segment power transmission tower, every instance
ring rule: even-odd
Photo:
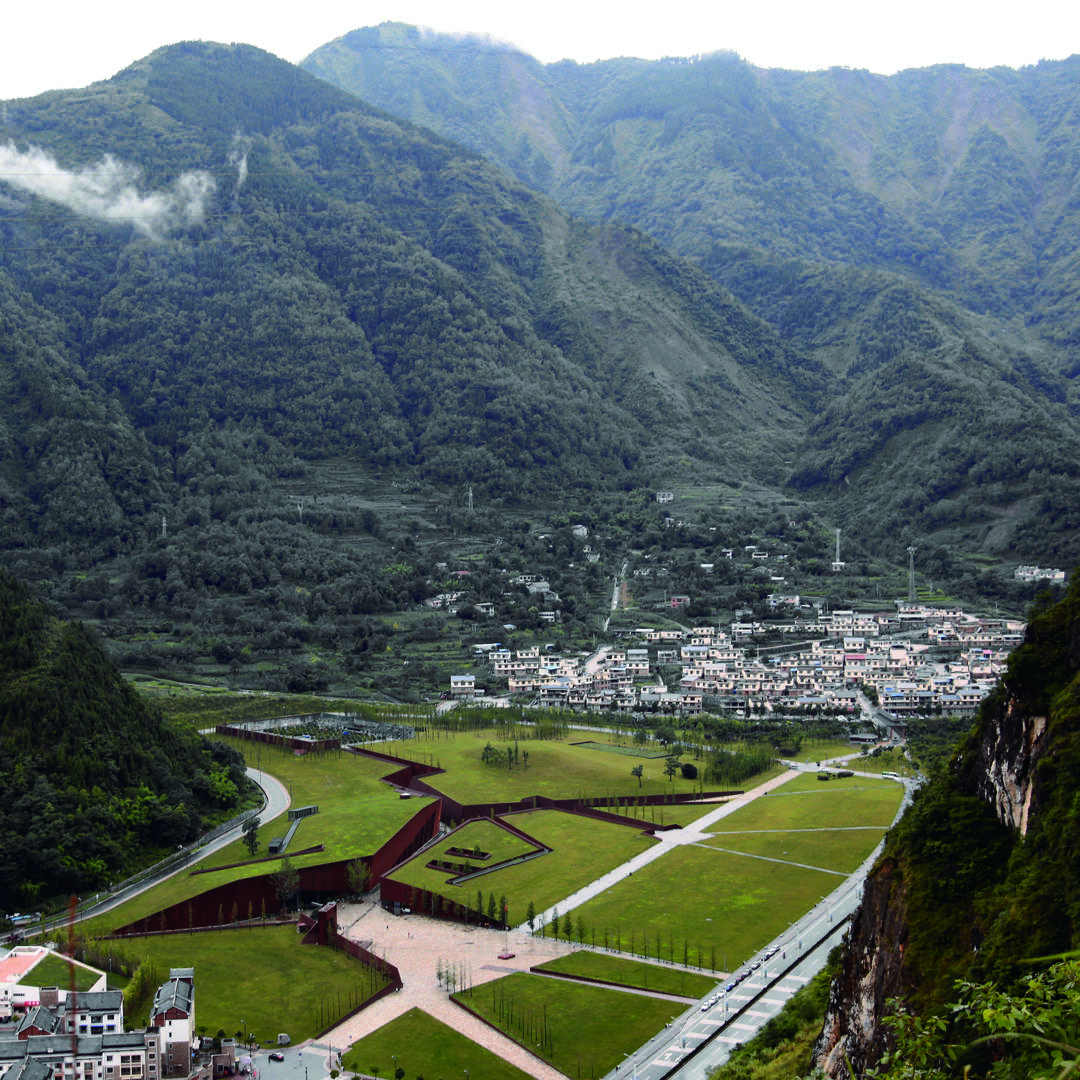
[[[914,546],[908,546],[907,551],[909,555],[909,571],[908,598],[909,602],[914,602],[916,598],[915,585],[914,556],[918,548]]]
[[[474,508],[473,501],[473,489],[471,484],[468,489],[467,500],[467,509],[470,514],[472,513]]]

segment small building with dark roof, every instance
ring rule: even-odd
[[[161,1075],[166,1077],[177,1076],[187,1076],[190,1071],[194,1043],[195,1019],[193,969],[171,969],[169,981],[160,986],[155,995],[150,1017],[150,1025],[159,1030],[161,1039]]]

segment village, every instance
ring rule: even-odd
[[[843,609],[788,623],[731,623],[727,627],[645,628],[613,632],[616,640],[589,654],[562,655],[537,645],[512,651],[496,643],[474,645],[474,653],[486,662],[486,681],[499,690],[484,691],[475,674],[451,675],[449,697],[457,701],[498,694],[504,684],[507,696],[547,707],[693,715],[704,710],[743,717],[752,715],[867,714],[885,722],[912,716],[973,715],[1003,669],[1009,652],[1022,641],[1024,622],[898,601],[893,610],[866,613]],[[780,645],[754,643],[767,629]],[[674,685],[662,679],[660,672],[679,672]],[[776,603],[798,604],[798,597],[782,597]]]
[[[155,992],[147,1027],[133,1030],[125,1019],[123,991],[107,987],[107,975],[67,958],[62,962],[78,969],[69,980],[89,978],[85,990],[45,984],[43,979],[54,979],[58,962],[52,949],[43,945],[18,945],[0,960],[0,1075],[9,1080],[52,1080],[55,1076],[85,1080],[154,1080],[195,1075],[202,1080],[234,1074],[239,1057],[233,1039],[207,1040],[195,1035],[194,972],[192,968],[174,968]]]

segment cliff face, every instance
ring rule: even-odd
[[[903,878],[895,859],[884,859],[867,884],[862,903],[852,923],[842,971],[832,986],[822,1033],[815,1048],[815,1064],[831,1076],[846,1076],[844,1058],[848,1059],[858,1075],[863,1075],[866,1066],[878,1060],[884,1048],[878,1035],[878,1017],[899,983],[907,934],[906,901]]]
[[[1064,600],[1032,621],[1023,645],[1011,656],[1008,672],[985,703],[976,729],[959,748],[947,773],[933,779],[890,835],[883,858],[867,880],[863,902],[852,924],[812,1062],[832,1078],[860,1076],[888,1050],[889,1033],[881,1021],[892,998],[918,1014],[953,999],[956,978],[1009,980],[1032,957],[1075,948],[1080,931],[1080,862],[1070,854],[1075,834],[1073,805],[1080,780],[1080,584],[1075,583]]]
[[[976,764],[972,771],[978,796],[995,809],[995,814],[1002,823],[1026,837],[1032,816],[1038,812],[1038,801],[1036,795],[1036,765],[1047,749],[1049,724],[1047,715],[1027,716],[1014,699],[1007,704],[1004,713],[991,718],[975,754]]]

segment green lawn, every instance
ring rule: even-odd
[[[528,1075],[420,1009],[414,1008],[353,1044],[343,1058],[344,1069],[390,1078],[396,1067],[404,1068],[406,1080],[422,1076],[428,1080],[457,1079],[466,1073],[471,1080],[528,1080]]]
[[[576,744],[578,748],[619,754],[639,758],[664,760],[667,755],[664,750],[634,744],[630,745],[620,743],[608,743],[596,741],[584,741]]]
[[[295,1043],[313,1036],[385,984],[383,976],[339,950],[302,944],[294,926],[144,937],[119,943],[100,942],[101,949],[115,948],[115,954],[135,963],[148,956],[164,982],[171,967],[194,967],[199,1029],[212,1035],[221,1028],[229,1035],[246,1027],[261,1043],[274,1038],[278,1032],[287,1032]],[[126,1017],[137,1026],[146,1023],[146,1016]]]
[[[905,755],[904,750],[900,748],[890,748],[871,755],[857,757],[848,763],[848,767],[857,770],[879,774],[884,771],[893,771],[904,777],[913,777],[917,771]]]
[[[290,858],[296,869],[371,853],[430,801],[426,799],[401,800],[393,789],[379,779],[391,770],[386,764],[344,752],[295,757],[292,753],[275,747],[243,742],[235,744],[246,754],[248,762],[275,776],[292,791],[292,806],[319,804],[319,813],[303,821],[291,845],[296,850],[322,843],[325,851]],[[271,873],[279,863],[275,860],[192,876],[184,871],[87,924],[91,934],[122,926],[231,880]],[[251,858],[240,840],[200,861],[197,866],[222,866]],[[259,845],[256,855],[265,855],[269,839],[283,835],[289,825],[284,817],[274,822],[264,822],[258,833]]]
[[[891,825],[902,796],[902,787],[890,781],[854,777],[823,782],[814,773],[795,776],[772,794],[757,799],[718,822],[711,830],[713,853],[698,845],[674,850],[582,907],[573,918],[584,923],[588,940],[603,944],[621,943],[622,949],[682,961],[685,955],[690,962],[707,968],[734,966],[772,938],[841,882],[840,873],[848,873],[873,849],[884,830]],[[729,851],[765,856],[752,859]],[[797,861],[815,870],[789,865]]]
[[[832,741],[807,739],[803,741],[800,751],[789,759],[807,763],[814,763],[858,752],[858,748],[847,741],[836,740]]]
[[[875,847],[887,831],[882,827],[856,827],[847,829],[816,831],[718,832],[706,843],[716,848],[774,859],[778,859],[847,874],[853,872]]]
[[[891,825],[903,795],[903,787],[891,781],[859,777],[819,781],[815,773],[804,773],[793,778],[776,791],[755,800],[717,823],[712,829],[712,833],[765,829],[785,830],[815,828],[830,828],[859,825],[887,828]]]
[[[512,1037],[532,1047],[535,1052],[573,1080],[593,1080],[604,1075],[684,1009],[676,1003],[637,994],[549,979],[525,973],[516,973],[453,996]]]
[[[574,917],[584,923],[587,941],[635,953],[698,965],[706,969],[730,970],[782,931],[843,880],[841,876],[694,846],[676,848],[576,910]]]
[[[676,968],[643,962],[591,951],[579,951],[537,965],[537,970],[576,976],[697,999],[711,992],[716,987],[717,979]]]
[[[388,875],[394,880],[428,889],[457,903],[474,907],[478,888],[486,897],[493,891],[496,897],[507,896],[511,922],[524,922],[530,900],[538,913],[656,842],[637,830],[560,811],[542,810],[508,815],[507,820],[552,849],[550,853],[533,860],[497,871],[459,886],[447,885],[447,873],[425,868],[431,854],[425,851]]]
[[[505,751],[513,743],[494,729],[455,733],[440,732],[437,738],[422,738],[395,745],[394,753],[443,768],[446,773],[427,778],[428,784],[464,804],[525,799],[535,794],[558,798],[605,798],[617,795],[656,794],[698,791],[700,782],[687,780],[680,775],[670,782],[664,773],[663,761],[602,752],[571,745],[570,741],[518,738],[519,765],[512,770],[505,766],[484,765],[480,757],[487,742]],[[642,786],[630,771],[637,763],[645,766]],[[370,748],[377,750],[385,749],[380,743]],[[529,754],[526,767],[524,753]]]
[[[606,808],[610,812],[616,812],[620,816],[645,825],[677,825],[686,826],[717,807],[720,803],[686,803],[637,806],[624,806],[616,809]]]
[[[69,989],[72,985],[72,976],[74,973],[74,988],[78,991],[88,991],[101,976],[101,972],[90,970],[78,964],[73,963],[53,951],[36,965],[26,979],[36,986],[56,986],[62,989]]]
[[[450,848],[463,848],[470,850],[477,848],[491,856],[486,859],[471,859],[475,868],[480,869],[536,849],[531,845],[491,820],[479,820],[470,822],[439,843],[426,849],[424,853],[426,859],[441,858],[458,862],[464,861],[464,856],[448,854]]]

